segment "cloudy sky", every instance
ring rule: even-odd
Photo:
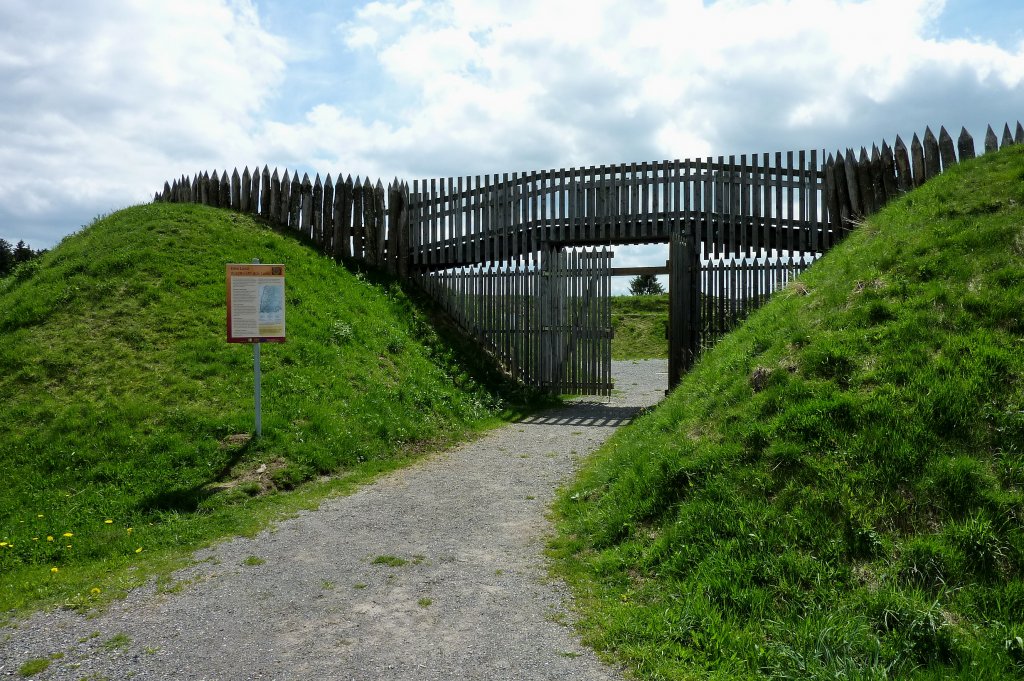
[[[149,199],[166,179],[203,170],[261,165],[408,179],[776,150],[854,148],[945,124],[955,136],[963,124],[980,140],[986,126],[1024,119],[1024,3],[1020,0],[538,0],[386,0],[381,1],[281,0],[1,0],[0,13],[0,237],[48,248],[98,215]]]

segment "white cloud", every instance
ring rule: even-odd
[[[360,47],[375,58],[391,82],[401,107],[371,144],[360,145],[355,155],[369,163],[383,159],[416,176],[517,169],[533,164],[557,166],[644,159],[832,145],[845,131],[847,144],[870,143],[859,136],[873,125],[872,139],[935,123],[933,114],[946,114],[948,104],[966,95],[958,90],[966,85],[1002,95],[1019,108],[1024,77],[1024,48],[1012,53],[990,43],[935,40],[929,28],[945,7],[942,0],[721,0],[706,7],[700,0],[623,3],[600,0],[581,2],[452,0],[434,3],[370,3],[348,27],[351,35],[389,23],[389,33]],[[979,112],[997,119],[1005,112]],[[940,120],[950,125],[973,122]]]
[[[284,72],[284,43],[262,30],[255,9],[246,2],[210,2],[206,0],[178,0],[173,3],[153,3],[137,0],[97,3],[75,2],[40,12],[36,3],[11,0],[0,6],[0,39],[4,56],[0,60],[0,85],[6,94],[0,106],[0,126],[6,133],[0,148],[0,215],[7,222],[37,223],[77,206],[85,210],[105,210],[150,196],[164,178],[251,154],[248,130]],[[54,240],[53,235],[32,235],[34,242]],[[75,225],[53,225],[58,234]]]
[[[166,5],[133,0],[87,0],[54,8],[24,0],[9,0],[0,6],[0,126],[0,224],[37,221],[77,207],[112,207],[147,197],[165,178],[205,168],[273,163],[314,170],[416,178],[816,147],[858,146],[937,125],[978,127],[1017,117],[1024,108],[1024,42],[1009,50],[989,41],[941,40],[935,27],[945,4],[940,0],[720,0],[707,6],[700,0],[587,1],[511,0],[375,1],[343,13],[316,15],[317,62],[297,61],[309,49],[308,31],[287,41],[270,33],[247,0],[182,0]],[[274,12],[308,28],[290,5]]]

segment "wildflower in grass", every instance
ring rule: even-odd
[[[105,519],[104,522],[106,524],[113,524],[114,521],[111,519]]]
[[[143,550],[143,548],[141,547],[139,547],[135,549],[135,553],[141,553]]]
[[[101,593],[101,589],[97,587],[93,587],[90,591],[93,595],[97,595]]]
[[[46,538],[47,541],[50,542],[54,541],[54,537],[52,535],[48,535]]]
[[[133,528],[131,527],[127,527],[126,530],[127,534],[131,534],[133,532]]]
[[[50,573],[55,573],[59,572],[59,569],[56,567],[51,567],[50,571],[52,572]]]
[[[8,544],[8,542],[0,542],[0,547],[6,547]]]
[[[37,514],[37,518],[44,518],[44,514]]]
[[[33,537],[32,540],[34,541],[38,541],[39,539],[39,537]]]
[[[66,532],[61,536],[66,537],[72,537],[74,536],[73,533],[69,532]]]

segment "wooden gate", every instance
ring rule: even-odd
[[[496,358],[506,371],[521,382],[559,394],[609,395],[611,390],[611,334],[610,301],[611,252],[606,248],[594,249],[544,250],[538,266],[470,267],[426,272],[421,275],[424,288],[439,302],[460,327],[475,338]]]

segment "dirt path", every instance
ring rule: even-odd
[[[0,631],[0,675],[14,675],[26,660],[62,653],[37,679],[621,679],[578,642],[566,622],[565,587],[546,578],[543,548],[550,526],[545,517],[557,487],[570,477],[579,459],[597,447],[638,409],[660,400],[666,381],[664,361],[615,362],[617,393],[610,402],[581,401],[490,432],[485,437],[395,473],[348,496],[327,501],[318,510],[304,513],[250,539],[235,539],[198,554],[199,563],[177,575],[189,584],[178,593],[156,595],[152,589],[139,589],[92,620],[66,611],[39,614],[14,629]]]

